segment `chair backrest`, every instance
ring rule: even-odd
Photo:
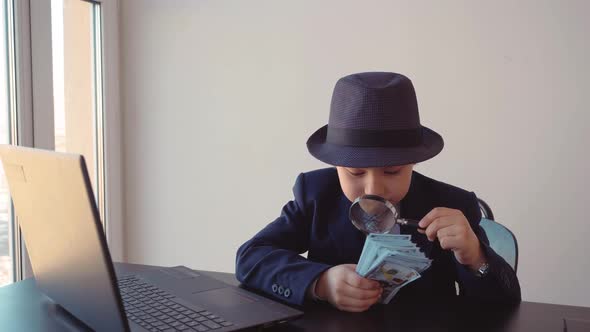
[[[482,213],[483,218],[485,218],[491,220],[495,220],[494,215],[490,207],[485,201],[480,198],[478,198],[478,202],[480,209]]]
[[[478,202],[483,217],[480,222],[480,225],[486,234],[491,248],[507,262],[514,270],[516,273],[518,262],[518,244],[515,236],[508,228],[500,224],[494,220],[494,215],[489,205],[479,197]]]
[[[480,222],[480,225],[486,234],[490,247],[508,263],[514,270],[516,273],[518,262],[518,244],[515,236],[508,228],[490,219],[482,218]]]

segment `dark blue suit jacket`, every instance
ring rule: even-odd
[[[293,189],[294,199],[285,205],[280,216],[238,249],[236,261],[236,276],[244,285],[256,289],[285,302],[300,305],[304,303],[307,289],[320,274],[331,266],[358,263],[366,237],[353,226],[348,217],[348,211],[351,203],[342,192],[335,167],[300,174]],[[481,215],[475,194],[429,178],[414,171],[409,191],[400,204],[400,216],[419,220],[435,207],[445,207],[462,210],[481,243],[490,265],[490,272],[484,278],[478,278],[468,269],[456,261],[451,251],[442,250],[438,241],[431,242],[422,234],[410,227],[401,226],[401,234],[411,234],[413,239],[433,262],[430,268],[422,273],[422,277],[402,288],[391,303],[407,300],[423,300],[433,297],[456,296],[455,280],[459,283],[460,295],[497,300],[520,300],[520,288],[516,275],[510,266],[487,245],[488,241],[479,225]],[[308,251],[307,259],[299,255]]]

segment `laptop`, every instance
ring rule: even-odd
[[[16,212],[27,247],[37,287],[53,301],[94,331],[231,331],[251,327],[272,325],[300,317],[303,313],[293,308],[204,275],[183,266],[155,269],[144,273],[116,275],[94,198],[84,158],[80,155],[6,145],[0,145],[0,154]]]

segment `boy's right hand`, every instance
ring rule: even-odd
[[[380,284],[376,281],[361,277],[356,271],[356,264],[344,264],[332,267],[321,274],[316,285],[316,295],[326,300],[340,310],[354,312],[361,312],[365,311],[379,300],[383,290]]]

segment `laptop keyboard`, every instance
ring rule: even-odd
[[[150,331],[157,332],[166,331],[164,332],[180,331],[187,332],[216,330],[234,324],[206,310],[194,310],[183,305],[175,301],[176,296],[164,291],[136,276],[126,276],[118,280],[119,287],[127,317],[130,320]]]

